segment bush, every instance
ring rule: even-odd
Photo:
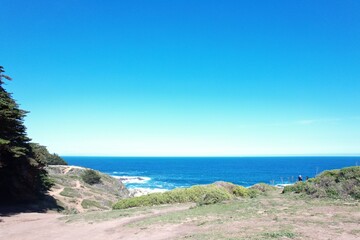
[[[260,183],[256,184],[250,187],[250,189],[258,190],[259,191],[264,193],[267,192],[273,191],[277,189],[276,187],[263,183]]]
[[[292,192],[298,193],[305,192],[305,187],[306,183],[304,182],[298,182],[293,185],[285,186],[283,190],[283,193]]]
[[[248,195],[250,198],[254,198],[261,194],[262,192],[256,189],[250,189],[249,188]]]
[[[39,175],[41,186],[42,190],[46,191],[51,189],[55,184],[55,180],[53,178],[49,177],[48,173],[44,170],[42,170]]]
[[[103,209],[105,208],[101,206],[97,201],[86,199],[85,199],[81,202],[81,206],[85,209],[96,208]]]
[[[233,189],[233,193],[235,196],[242,197],[248,197],[249,195],[249,189],[246,188],[242,186],[237,186]]]
[[[101,178],[101,176],[95,171],[90,169],[86,169],[88,170],[85,170],[81,177],[85,183],[92,185],[100,182]]]
[[[151,206],[156,205],[178,203],[193,202],[199,205],[204,205],[216,203],[233,198],[233,195],[229,193],[226,189],[212,185],[208,185],[204,186],[195,186],[188,188],[180,188],[170,191],[163,193],[155,193],[133,198],[125,199],[118,201],[114,206],[113,204],[113,209],[122,209],[134,207],[145,206]]]
[[[79,192],[74,189],[67,187],[65,187],[61,193],[60,191],[60,195],[63,196],[71,198],[75,198],[80,197],[80,196]]]
[[[203,195],[201,199],[196,202],[198,206],[214,204],[222,202],[222,201],[231,199],[232,197],[226,190],[224,191],[220,191],[220,189],[215,189],[215,188],[213,189],[209,189],[209,191]]]
[[[360,199],[360,186],[355,186],[350,193],[351,196],[356,199]]]
[[[286,186],[283,191],[283,193],[292,192],[299,193],[303,193],[315,197],[341,198],[344,199],[349,198],[360,199],[360,167],[350,167],[337,170],[325,171],[310,181],[303,182],[299,182],[291,186]]]
[[[51,154],[48,158],[47,160],[47,164],[50,165],[68,165],[67,162],[58,155],[56,154]]]

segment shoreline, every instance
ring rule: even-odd
[[[131,198],[132,197],[137,197],[154,193],[161,193],[169,191],[180,188],[188,188],[197,185],[208,185],[206,184],[197,184],[189,186],[178,187],[172,188],[172,189],[151,187],[131,186],[131,184],[142,185],[140,184],[145,184],[152,180],[150,177],[142,176],[123,176],[109,175],[112,177],[118,180],[124,184],[130,193]],[[282,183],[280,184],[268,184],[271,186],[277,187],[277,188],[281,189],[285,187],[285,186],[289,186],[294,184],[296,183]],[[243,187],[250,188],[256,184],[260,184],[260,182],[249,186],[245,186]]]

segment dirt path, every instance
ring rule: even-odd
[[[76,166],[66,166],[64,170],[63,169],[63,174],[66,174],[73,169],[84,169],[82,167]]]
[[[220,204],[205,206],[197,208],[191,208],[195,204],[184,204],[117,211],[107,211],[74,215],[64,218],[59,218],[64,215],[56,213],[26,213],[0,218],[0,239],[23,240],[43,240],[47,239],[62,240],[93,240],[101,239],[118,240],[122,239],[137,240],[193,239],[197,240],[242,239],[256,240],[263,239],[286,239],[303,240],[307,239],[326,240],[360,240],[360,203],[355,201],[349,202],[332,200],[310,199],[304,199],[289,195],[283,195],[279,192],[275,192],[268,195],[252,199],[247,198]]]
[[[0,223],[0,239],[23,240],[34,240],[51,239],[55,240],[59,239],[63,240],[100,239],[142,239],[153,240],[168,239],[179,234],[179,231],[185,231],[186,229],[177,228],[173,226],[160,229],[154,229],[126,227],[129,225],[145,219],[160,215],[178,211],[182,211],[188,209],[190,205],[182,205],[170,206],[163,209],[153,211],[149,213],[144,213],[140,215],[128,217],[96,223],[79,222],[67,223],[62,219],[63,215],[56,213],[23,213],[9,217],[2,217]]]
[[[79,180],[78,181],[77,179],[75,188],[80,189],[81,185],[81,184]]]

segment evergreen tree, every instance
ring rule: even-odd
[[[11,78],[3,74],[4,70],[2,66],[0,66],[0,201],[25,201],[35,199],[40,191],[42,175],[45,173],[42,169],[42,164],[38,162],[34,159],[30,144],[29,145],[30,140],[27,136],[23,120],[27,112],[20,109],[18,105],[12,97],[3,87],[3,79],[11,80]]]
[[[41,145],[37,143],[30,143],[31,148],[35,159],[36,161],[46,165],[67,165],[67,162],[58,155],[56,154],[50,154],[46,147]]]

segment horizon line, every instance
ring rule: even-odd
[[[58,155],[61,157],[94,157],[115,158],[166,158],[246,158],[269,157],[322,157],[360,157],[360,154],[344,154],[326,155],[328,154],[321,155],[323,154],[315,155],[300,155],[294,154],[292,155],[240,155],[229,156],[223,155],[209,156],[205,155],[201,155],[193,156],[189,155],[179,156],[154,156],[151,155],[147,156],[138,156],[134,155],[128,156],[104,155]]]

